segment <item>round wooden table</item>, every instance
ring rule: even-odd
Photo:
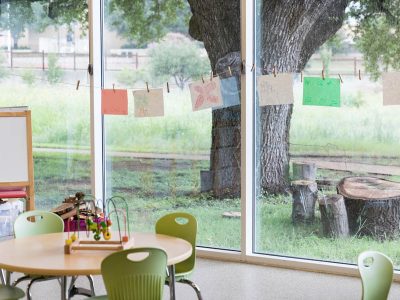
[[[88,275],[96,275],[101,274],[101,263],[103,259],[114,251],[97,250],[95,251],[78,250],[71,254],[64,254],[64,246],[68,233],[55,233],[8,240],[0,242],[0,268],[12,272],[19,272],[29,274],[60,276],[62,280],[61,299],[67,299],[67,276]],[[170,291],[171,299],[175,299],[175,292],[174,265],[190,257],[192,250],[191,244],[183,239],[154,233],[132,233],[133,243],[132,247],[153,247],[160,248],[166,251],[167,255],[167,262],[170,272]],[[80,232],[79,240],[87,240],[85,232]],[[117,239],[117,234],[113,233],[113,239]]]

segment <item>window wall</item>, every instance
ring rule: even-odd
[[[240,64],[233,65],[211,59],[209,53],[216,50],[205,48],[204,43],[194,39],[188,33],[189,20],[191,16],[189,5],[184,1],[176,7],[155,8],[146,4],[143,11],[136,8],[134,3],[128,4],[119,1],[109,0],[104,2],[104,29],[103,33],[104,89],[128,90],[128,109],[125,115],[104,114],[105,150],[106,198],[121,196],[128,202],[131,227],[136,231],[154,231],[155,221],[163,215],[173,211],[182,211],[192,213],[198,220],[198,245],[209,247],[238,250],[240,246],[240,99],[239,80]],[[235,52],[227,59],[240,61],[239,53]],[[221,86],[222,96],[213,91]],[[137,19],[143,20],[141,24],[135,24]],[[151,19],[156,21],[147,23]]]
[[[254,106],[255,126],[255,251],[260,253],[335,262],[356,263],[358,254],[365,250],[377,250],[386,253],[398,265],[397,251],[398,239],[398,218],[395,212],[393,227],[388,226],[392,217],[392,202],[383,196],[382,188],[388,192],[396,189],[399,181],[396,169],[399,163],[398,150],[399,125],[398,106],[388,106],[390,83],[396,65],[388,61],[388,54],[383,45],[394,43],[398,25],[391,22],[386,14],[370,4],[351,4],[345,9],[336,3],[326,10],[326,4],[315,4],[296,19],[280,19],[290,10],[298,11],[303,4],[293,3],[273,6],[265,1],[259,1],[256,10],[256,102]],[[385,35],[385,40],[376,41],[372,36],[379,33]],[[385,7],[392,7],[395,1],[385,1]],[[363,18],[367,11],[371,16]]]
[[[60,205],[64,198],[79,191],[91,194],[90,175],[90,105],[89,82],[86,70],[89,62],[89,49],[87,23],[78,21],[87,16],[87,4],[82,4],[74,10],[69,10],[66,17],[66,7],[53,4],[51,0],[47,2],[4,1],[0,6],[1,11],[0,20],[0,86],[1,92],[0,107],[26,106],[31,110],[34,166],[35,196],[36,208],[48,210]],[[75,89],[79,80],[80,88]]]
[[[88,11],[86,1],[71,0],[27,3],[12,1],[1,4],[0,68],[1,106],[28,106],[32,113],[36,207],[51,210],[67,196],[82,191],[103,200],[115,196],[122,196],[128,203],[131,229],[135,231],[153,231],[156,220],[167,212],[184,211],[194,214],[199,222],[198,246],[235,251],[218,252],[200,251],[202,255],[239,257],[248,262],[262,253],[262,260],[280,257],[292,258],[291,263],[304,259],[354,264],[358,253],[367,249],[379,250],[391,256],[396,263],[397,227],[378,229],[383,224],[371,223],[366,213],[378,206],[381,220],[399,220],[379,197],[372,199],[377,204],[352,213],[348,198],[342,201],[348,227],[332,229],[324,211],[342,179],[357,176],[374,187],[388,181],[395,192],[399,174],[397,144],[399,139],[397,109],[396,98],[384,101],[388,72],[398,69],[397,24],[392,20],[400,16],[395,1],[386,1],[383,10],[368,3],[357,4],[340,1],[330,4],[260,1],[221,2],[199,1],[167,1],[165,6],[154,6],[150,0],[139,6],[133,1],[104,0],[88,2],[95,11]],[[119,107],[124,113],[101,112],[102,92],[127,92],[127,107]],[[92,81],[88,72],[89,52],[92,56]]]

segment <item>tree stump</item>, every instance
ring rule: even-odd
[[[292,211],[292,221],[294,224],[301,223],[309,223],[314,221],[315,211],[315,203],[317,199],[317,185],[314,181],[298,180],[296,181],[292,181],[291,186],[292,196],[293,200]]]
[[[315,181],[317,168],[315,164],[315,163],[294,162],[292,164],[293,180],[304,180]]]
[[[400,203],[400,183],[387,180],[375,177],[348,177],[342,179],[338,184],[337,189],[339,194],[343,195],[345,202],[348,217],[350,233],[355,234],[371,236],[379,240],[391,239],[397,237],[399,233]]]
[[[347,237],[349,234],[349,228],[346,208],[343,196],[336,194],[331,195],[326,195],[319,199],[319,207],[321,215],[321,220],[323,232],[323,236],[334,237]]]

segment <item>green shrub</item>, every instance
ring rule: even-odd
[[[158,84],[163,83],[172,77],[179,88],[183,89],[188,81],[192,79],[198,79],[200,76],[210,74],[210,64],[207,55],[198,47],[197,43],[183,36],[178,37],[171,37],[156,45],[150,52],[149,76]]]
[[[359,108],[365,104],[365,100],[361,91],[357,91],[357,93],[347,94],[344,95],[343,98],[342,102],[343,106]]]
[[[49,83],[51,84],[55,84],[61,81],[61,80],[63,76],[64,72],[58,64],[58,57],[54,54],[49,54],[48,57],[48,67],[47,78]]]
[[[21,76],[24,83],[30,86],[34,84],[36,79],[33,71],[29,69],[25,69],[27,70],[22,71]]]
[[[125,86],[130,87],[132,86],[139,81],[148,81],[145,73],[144,70],[133,70],[125,68],[120,71],[119,71],[117,75],[117,82]]]

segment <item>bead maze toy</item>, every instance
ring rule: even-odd
[[[119,196],[115,196],[106,200],[105,206],[108,213],[108,215],[104,214],[101,219],[101,215],[89,216],[86,219],[86,236],[90,238],[90,232],[92,232],[93,238],[95,240],[79,240],[79,233],[75,231],[70,237],[70,227],[69,225],[70,219],[68,219],[67,224],[68,237],[65,243],[64,250],[65,254],[71,254],[75,251],[82,250],[101,250],[116,251],[126,249],[132,247],[133,243],[133,239],[130,238],[128,207],[125,199]],[[112,224],[110,217],[113,213],[115,214],[119,237],[119,240],[111,240],[112,236],[111,228]],[[121,235],[120,214],[122,214],[124,218],[124,235]],[[96,206],[94,200],[86,200],[86,210],[89,211],[88,205]],[[125,209],[117,208],[116,202],[124,203]],[[78,223],[80,222],[79,217],[79,210],[78,213]],[[110,203],[112,206],[113,210],[110,210]],[[102,236],[104,240],[100,240]]]

